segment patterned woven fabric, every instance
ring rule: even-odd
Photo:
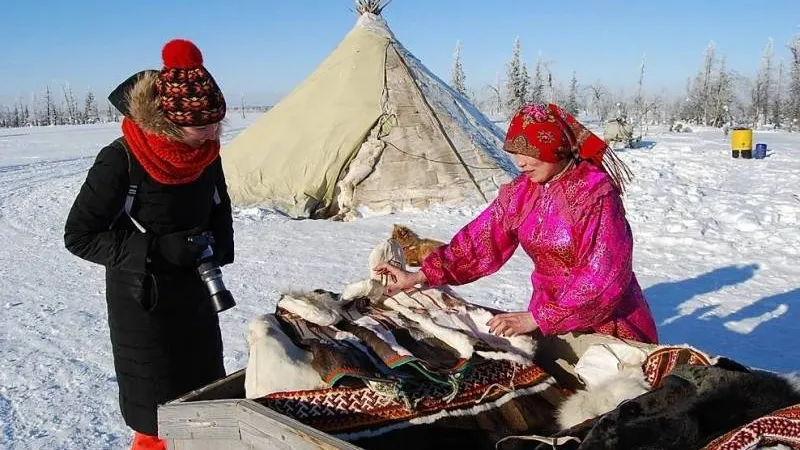
[[[703,450],[749,450],[764,446],[783,444],[795,449],[800,449],[800,405],[794,405],[757,419],[744,426],[723,435],[706,446]]]
[[[491,361],[476,366],[465,375],[458,394],[452,399],[447,398],[451,393],[449,387],[433,382],[423,383],[411,391],[405,400],[380,393],[370,388],[337,388],[309,391],[274,393],[256,401],[278,412],[325,432],[344,432],[362,427],[387,425],[396,422],[428,416],[444,410],[450,411],[469,408],[495,400],[511,392],[521,394],[528,388],[539,385],[542,391],[554,386],[554,381],[540,368],[534,365],[524,366],[506,361]]]
[[[654,388],[658,387],[666,376],[677,366],[682,364],[686,364],[708,366],[713,365],[713,359],[706,354],[693,348],[685,347],[673,347],[663,347],[651,353],[645,360],[642,366],[647,382]]]

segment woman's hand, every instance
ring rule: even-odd
[[[388,282],[386,285],[386,295],[390,296],[402,291],[414,288],[417,285],[424,284],[427,280],[423,271],[413,272],[409,272],[387,263],[382,263],[374,268],[375,272],[380,275],[386,275],[388,278]]]
[[[497,315],[486,323],[490,328],[490,333],[500,336],[509,337],[531,333],[537,329],[538,325],[534,319],[532,313],[525,311],[526,312],[505,313]]]

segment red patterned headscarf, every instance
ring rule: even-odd
[[[613,152],[606,142],[586,128],[571,115],[555,104],[530,104],[520,108],[511,120],[505,139],[504,150],[510,153],[528,156],[544,161],[554,163],[569,158],[575,158],[589,161],[602,168],[608,173],[617,187],[624,192],[624,184],[631,180],[630,170]]]

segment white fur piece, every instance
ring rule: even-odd
[[[436,289],[426,289],[421,291],[401,292],[394,295],[393,299],[403,306],[410,308],[421,308],[432,312],[437,311],[441,311],[446,307],[444,299],[440,290]],[[463,311],[466,308],[462,307]]]
[[[414,355],[399,344],[392,333],[377,321],[371,317],[365,316],[359,316],[353,323],[373,332],[395,352],[400,355],[410,357]]]
[[[424,316],[413,311],[397,299],[409,296],[404,293],[400,293],[385,300],[384,305],[398,312],[407,318],[419,324],[420,328],[455,349],[460,358],[468,359],[474,354],[474,348],[468,336],[460,332],[437,325],[430,317]]]
[[[385,290],[384,286],[378,281],[373,279],[369,279],[347,285],[344,289],[341,295],[342,302],[347,302],[359,298],[367,298],[372,302],[378,302],[384,296]]]
[[[391,263],[402,269],[405,269],[405,259],[402,247],[397,240],[390,239],[381,242],[373,249],[369,256],[368,263],[370,278],[374,280],[382,281],[380,276],[374,270],[375,267],[381,263]]]
[[[518,336],[507,338],[491,334],[487,323],[493,316],[491,312],[478,308],[468,308],[464,306],[447,308],[442,292],[436,289],[427,289],[410,293],[399,293],[384,301],[384,305],[399,312],[409,319],[419,324],[423,330],[443,341],[458,351],[461,357],[470,358],[474,352],[473,340],[482,340],[497,351],[481,352],[480,355],[488,359],[507,360],[524,364],[531,364],[535,353],[535,342],[531,336]],[[431,316],[424,316],[415,312],[410,308],[421,308],[426,310]]]
[[[329,326],[333,325],[341,320],[341,303],[326,293],[306,292],[290,292],[282,295],[277,306],[301,317],[309,322],[322,326]]]
[[[613,410],[622,402],[639,396],[649,391],[649,385],[646,381],[641,370],[631,369],[626,369],[614,376],[606,378],[599,384],[591,387],[587,390],[577,392],[565,400],[558,410],[558,422],[562,429],[566,429],[590,419],[594,418]]]
[[[358,298],[369,298],[371,302],[379,302],[385,295],[384,278],[376,273],[373,269],[378,265],[385,262],[391,262],[400,268],[405,269],[405,263],[403,251],[401,245],[396,240],[391,239],[380,242],[371,252],[368,261],[369,279],[349,284],[345,288],[341,296],[343,303]]]
[[[622,342],[610,342],[590,346],[583,354],[575,366],[575,372],[588,387],[598,386],[608,379],[616,378],[620,372],[629,368],[641,371],[641,366],[648,355],[648,351]]]
[[[510,337],[502,337],[490,333],[487,322],[495,316],[487,310],[476,308],[472,309],[460,308],[459,314],[455,314],[451,311],[437,310],[432,310],[432,319],[436,324],[444,327],[461,331],[488,344],[499,351],[482,353],[480,355],[490,359],[504,359],[525,364],[532,363],[536,347],[534,339],[529,335],[522,335]],[[424,295],[430,295],[430,290],[425,290]]]
[[[787,381],[796,393],[800,394],[800,372],[792,372],[790,373],[779,374],[779,376]]]
[[[326,387],[321,378],[311,365],[312,357],[311,353],[298,348],[283,331],[273,314],[255,317],[249,324],[247,339],[249,350],[249,356],[245,376],[245,384],[246,398],[256,398],[277,392],[318,389]]]

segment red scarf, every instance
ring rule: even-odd
[[[220,140],[208,141],[198,148],[193,148],[182,142],[144,131],[132,120],[124,118],[122,124],[123,135],[127,144],[136,159],[150,176],[159,183],[170,185],[183,184],[194,181],[200,177],[206,167],[212,163],[218,156],[220,151]]]

